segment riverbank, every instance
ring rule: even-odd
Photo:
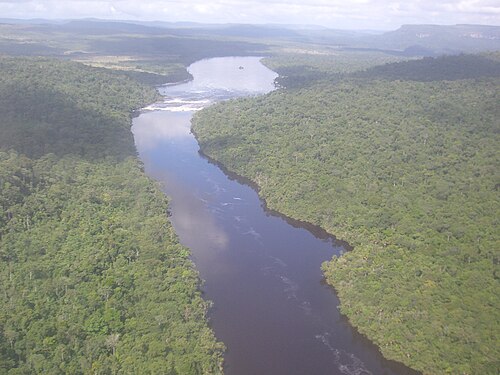
[[[200,148],[199,152],[200,156],[219,169],[231,180],[235,180],[240,184],[245,185],[251,188],[256,192],[260,199],[261,205],[264,211],[269,215],[281,218],[290,225],[296,228],[302,228],[312,233],[318,239],[331,241],[334,246],[341,248],[346,251],[350,251],[354,249],[349,243],[336,237],[336,236],[328,232],[323,228],[317,225],[298,219],[288,216],[268,206],[267,202],[260,192],[260,187],[257,182],[236,173],[230,170],[224,165],[208,155]],[[198,143],[199,141],[195,130],[191,128],[192,133]]]
[[[263,210],[268,214],[283,219],[290,225],[296,228],[303,228],[310,232],[319,239],[330,241],[335,245],[347,252],[354,250],[354,248],[347,240],[349,238],[359,244],[359,241],[356,241],[357,237],[353,237],[350,232],[342,232],[334,229],[329,232],[318,224],[314,224],[310,221],[305,221],[304,217],[292,216],[292,213],[284,214],[284,210],[278,211],[280,208],[279,204],[270,206],[267,201],[266,196],[262,194],[261,188],[256,181],[237,173],[230,169],[224,164],[211,157],[204,152],[200,146],[199,155],[221,170],[230,180],[235,180],[239,183],[250,187],[258,194]],[[366,340],[366,346],[372,345],[386,357],[390,362],[394,361],[391,365],[398,369],[398,374],[412,374],[417,375],[422,373],[401,366],[397,358],[392,358],[381,350],[381,347],[369,339],[368,332],[364,331],[354,322],[349,319],[349,315],[344,315],[347,323],[350,325],[363,337],[359,340]],[[343,297],[343,290],[337,290],[334,283],[329,280],[330,267],[330,262],[326,261],[320,265],[324,275],[324,283],[330,287],[338,297],[340,303],[338,307],[340,308],[342,303],[349,303],[349,300],[346,301]],[[197,141],[200,144],[196,131],[192,128],[191,130]],[[341,250],[339,254],[334,256],[344,256],[345,252]],[[331,233],[335,231],[337,235]]]

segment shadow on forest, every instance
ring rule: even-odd
[[[124,130],[123,123],[123,117],[111,111],[103,113],[99,103],[82,105],[77,103],[76,99],[64,93],[52,89],[32,87],[25,85],[14,84],[0,92],[0,112],[2,119],[0,123],[0,149],[12,149],[31,158],[37,158],[50,152],[61,157],[67,155],[76,155],[88,160],[95,160],[107,157],[112,157],[120,160],[136,154],[131,132]]]

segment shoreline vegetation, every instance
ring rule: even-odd
[[[466,55],[403,62],[333,77],[323,72],[333,67],[312,67],[313,84],[307,84],[307,77],[301,77],[300,84],[259,98],[241,99],[215,105],[195,114],[192,125],[202,152],[229,170],[254,182],[268,206],[290,217],[317,225],[354,246],[354,250],[322,265],[328,282],[335,288],[341,301],[341,310],[358,330],[379,346],[384,356],[427,374],[497,374],[500,301],[498,297],[498,235],[495,231],[498,212],[498,123],[497,95],[500,84],[500,66],[497,54],[480,55]],[[302,67],[270,58],[281,77],[280,64],[284,65],[290,82],[295,71],[303,73]]]
[[[268,206],[266,201],[261,194],[259,185],[254,181],[229,169],[223,164],[206,154],[200,148],[199,155],[210,163],[216,166],[231,180],[234,180],[243,185],[251,187],[258,195],[262,206],[265,212],[270,215],[281,218],[293,227],[306,229],[316,237],[325,240],[331,240],[334,245],[342,247],[347,251],[351,251],[353,248],[349,243],[340,239],[320,226],[312,223],[288,216],[279,211],[275,210]],[[193,128],[192,132],[198,143],[198,138]]]
[[[15,58],[1,57],[0,62],[0,190],[0,374],[48,373],[53,374],[78,373],[222,374],[224,348],[207,324],[207,313],[210,303],[201,299],[200,280],[186,248],[180,245],[167,216],[168,201],[157,185],[145,175],[137,156],[130,128],[133,111],[159,99],[158,93],[152,88],[138,83],[121,74],[76,63],[44,58]]]

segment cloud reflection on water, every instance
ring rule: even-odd
[[[152,167],[147,173],[156,180],[161,181],[164,193],[171,197],[175,197],[170,204],[170,208],[173,214],[171,219],[177,233],[181,239],[184,245],[190,248],[197,247],[201,247],[211,250],[198,254],[198,256],[209,257],[214,257],[221,251],[227,250],[229,241],[229,237],[224,228],[217,224],[216,218],[206,207],[207,202],[196,196],[194,191],[186,186],[178,179],[170,175],[164,169]]]
[[[183,138],[188,139],[191,137],[190,132],[190,123],[191,113],[187,112],[178,112],[169,114],[169,122],[165,122],[165,117],[159,112],[152,112],[145,116],[135,119],[132,129],[134,136],[137,149],[143,153],[157,148],[160,144],[166,140],[178,140]]]

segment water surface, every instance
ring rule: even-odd
[[[265,210],[255,191],[250,187],[226,175],[215,165],[199,154],[199,146],[190,131],[190,121],[194,112],[215,102],[241,96],[264,94],[274,89],[273,82],[277,75],[262,65],[257,57],[203,59],[189,67],[194,78],[192,82],[161,88],[166,100],[148,107],[134,121],[133,129],[136,145],[148,175],[161,182],[165,192],[171,199],[171,219],[183,245],[191,249],[193,259],[204,282],[202,289],[205,297],[215,303],[210,313],[211,324],[218,338],[226,344],[225,371],[227,375],[320,375],[327,374],[368,375],[400,375],[416,373],[396,363],[385,360],[374,345],[356,332],[338,311],[339,301],[331,288],[324,284],[320,264],[345,250],[321,230],[308,230],[297,223],[272,214]]]

